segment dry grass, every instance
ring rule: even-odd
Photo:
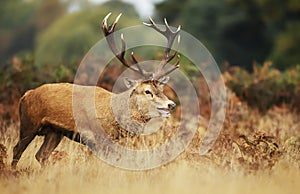
[[[143,171],[128,171],[110,166],[96,158],[86,147],[65,139],[51,156],[50,163],[45,169],[41,169],[34,157],[42,141],[40,137],[35,139],[24,153],[18,165],[18,169],[14,171],[10,169],[9,164],[12,158],[12,147],[16,143],[18,125],[14,123],[6,124],[2,123],[1,128],[0,145],[0,193],[53,193],[140,193],[225,193],[264,193],[298,193],[300,189],[300,130],[299,115],[291,113],[287,110],[275,108],[263,116],[241,105],[229,106],[227,118],[223,130],[211,151],[205,156],[196,155],[203,133],[203,127],[199,128],[197,136],[185,153],[169,164],[153,170]]]

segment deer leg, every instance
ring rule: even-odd
[[[93,132],[86,130],[88,131],[81,131],[80,134],[80,143],[84,145],[87,145],[91,150],[95,150],[96,148],[96,142],[95,137],[93,133]]]
[[[82,144],[85,145],[87,145],[91,150],[95,150],[97,145],[96,142],[95,137],[93,133],[93,132],[86,130],[82,130],[80,133],[76,132],[78,133],[71,132],[73,133],[68,133],[64,134],[65,136],[69,138],[69,139]]]
[[[43,167],[45,165],[48,158],[54,149],[57,147],[61,140],[63,136],[62,134],[55,132],[48,132],[45,136],[44,141],[42,145],[39,150],[35,156],[36,158]]]
[[[35,138],[36,134],[24,134],[21,129],[20,133],[20,137],[19,141],[16,145],[13,150],[13,160],[11,165],[13,169],[15,169],[20,158],[22,154],[34,138]]]

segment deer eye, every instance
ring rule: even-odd
[[[153,94],[148,90],[147,90],[144,92],[148,95],[152,95],[150,96],[153,97]]]

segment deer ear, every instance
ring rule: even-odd
[[[131,88],[137,86],[138,83],[137,80],[133,80],[129,78],[125,77],[124,79],[124,83],[127,88]]]
[[[165,84],[169,81],[170,77],[169,76],[165,76],[161,78],[157,81],[161,84],[159,85],[164,85]]]

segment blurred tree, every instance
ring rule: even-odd
[[[0,63],[2,64],[8,59],[21,50],[29,50],[33,48],[34,41],[34,37],[36,33],[35,26],[35,22],[34,22],[36,10],[36,1],[27,1],[17,0],[13,1],[7,0],[2,0],[0,4],[0,43],[1,41],[0,48]]]
[[[106,14],[110,12],[117,13],[124,12],[124,21],[130,24],[137,24],[138,15],[133,6],[119,1],[112,1],[114,2],[109,2],[102,5],[87,9],[82,9],[67,15],[58,20],[49,28],[39,36],[36,42],[36,63],[40,66],[44,64],[56,64],[61,63],[72,69],[75,69],[83,57],[93,44],[100,40],[102,35],[100,28],[100,20],[105,17]],[[122,28],[122,22],[118,27]]]
[[[300,40],[300,36],[299,32],[300,28],[300,0],[289,0],[283,1],[275,0],[277,1],[263,0],[256,0],[259,4],[263,12],[263,17],[269,26],[273,40],[273,45],[272,51],[269,56],[269,59],[273,60],[276,67],[280,69],[284,69],[288,67],[293,66],[300,63],[300,46],[299,48]]]
[[[183,3],[176,0],[166,0],[156,5],[157,13],[160,17],[166,17],[171,19],[175,23],[181,23],[184,29],[195,36],[206,45],[219,62],[226,60],[233,64],[243,66],[250,70],[254,61],[261,62],[267,59],[274,60],[276,65],[281,64],[295,64],[300,62],[300,55],[294,55],[290,61],[290,48],[295,53],[298,44],[300,44],[297,31],[296,23],[298,23],[300,18],[300,0],[288,0],[284,1],[278,0],[213,0],[209,1],[199,0],[188,0]],[[289,47],[285,52],[281,52],[283,44]],[[287,27],[292,20],[293,27]]]
[[[243,66],[251,70],[253,62],[264,62],[267,56],[266,53],[270,53],[272,45],[271,35],[269,36],[268,26],[263,20],[259,6],[251,0],[247,1],[243,0],[239,0],[238,2],[245,2],[243,5],[235,4],[225,0],[224,11],[225,13],[219,18],[221,29],[219,47],[217,47],[219,53],[216,53],[224,59],[230,61],[231,64]]]
[[[37,30],[40,31],[44,30],[49,26],[56,20],[60,17],[61,17],[66,13],[68,4],[65,2],[60,1],[62,0],[42,0],[44,1],[39,1],[37,9],[36,20],[36,22]]]
[[[186,0],[183,4],[182,0],[168,0],[156,4],[155,6],[156,8],[156,12],[155,14],[158,19],[163,18],[167,18],[170,24],[175,22],[179,19],[179,15],[183,10],[185,6],[189,4],[190,0]]]
[[[288,24],[287,29],[277,35],[276,38],[274,47],[270,57],[274,62],[276,67],[280,69],[284,69],[291,66],[298,64],[300,64],[300,56],[299,58],[300,48],[299,46],[300,42],[300,22],[292,22]]]
[[[250,1],[246,0],[228,0],[233,4],[244,10],[249,18],[253,18],[253,15],[257,15],[266,27],[265,31],[268,37],[269,37],[271,49],[265,53],[265,59],[272,60],[277,68],[282,69],[295,65],[300,63],[300,55],[298,54],[300,51],[300,47],[298,46],[300,43],[299,27],[300,25],[300,0],[287,0],[283,1],[279,0],[254,0]],[[251,11],[251,5],[256,6],[257,12]]]

